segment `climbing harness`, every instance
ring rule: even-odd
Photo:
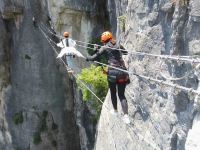
[[[162,84],[178,89],[188,92],[194,93],[195,94],[200,95],[200,93],[198,91],[191,88],[187,88],[182,86],[167,82],[163,80],[159,80],[149,77],[142,75],[137,74],[132,72],[130,72],[126,70],[121,69],[113,66],[109,65],[96,61],[94,61],[94,63],[106,66],[117,70],[122,71],[127,73],[132,74],[141,78],[151,81],[161,84]]]

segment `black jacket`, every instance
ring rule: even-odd
[[[109,42],[105,45],[100,48],[93,56],[89,56],[87,59],[92,61],[96,60],[99,56],[104,54],[106,57],[108,61],[108,64],[115,67],[125,68],[124,62],[122,58],[122,55],[127,55],[127,52],[122,45],[118,44],[115,42],[109,41],[111,42]],[[115,50],[118,49],[123,49],[123,51],[119,50]]]

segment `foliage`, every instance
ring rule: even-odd
[[[125,32],[125,26],[126,20],[126,16],[122,15],[123,16],[119,16],[117,19],[119,20],[120,27],[123,32]]]
[[[180,5],[184,6],[189,5],[189,1],[191,0],[171,0],[172,4],[175,5],[177,3]]]
[[[81,74],[78,75],[78,80],[80,80],[87,84],[88,86],[89,84],[91,88],[97,96],[101,99],[105,99],[105,97],[107,93],[108,88],[107,79],[105,74],[103,74],[101,66],[97,66],[91,65],[90,68],[86,68],[82,70]],[[84,87],[83,88],[82,84],[78,83],[79,86],[82,91],[83,95],[83,99],[86,101],[90,99],[94,98],[90,92]]]
[[[36,145],[40,144],[42,141],[41,137],[40,132],[35,132],[33,136],[33,143]]]
[[[33,137],[33,142],[36,146],[37,145],[42,142],[41,135],[41,133],[47,130],[47,127],[46,118],[48,114],[48,111],[44,110],[42,113],[41,117],[40,115],[40,120],[37,132],[36,131]]]
[[[14,118],[13,116],[13,121],[16,125],[21,124],[22,124],[24,120],[23,119],[23,115],[21,110],[19,113],[15,113]]]
[[[78,85],[81,90],[83,94],[83,100],[86,101],[94,99],[96,99],[96,97],[91,94],[89,90],[82,85],[79,80],[80,80],[87,84],[94,93],[102,100],[104,100],[108,90],[107,76],[104,74],[103,74],[101,66],[97,66],[91,65],[90,68],[86,68],[82,70],[81,74],[78,75]],[[101,106],[102,104],[97,100],[91,102],[92,107],[96,110],[97,114],[96,119],[99,117],[101,110]]]

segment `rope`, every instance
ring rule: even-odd
[[[176,81],[181,80],[187,77],[195,70],[197,69],[195,68],[193,69],[189,72],[184,75],[184,76],[177,78],[168,77],[161,72],[160,73],[161,76],[166,79],[172,81]],[[93,48],[81,45],[77,44],[76,45],[80,47],[89,49],[93,50]]]
[[[126,50],[122,49],[111,48],[109,47],[111,49],[116,50],[130,52],[128,53],[133,54],[138,56],[142,55],[144,56],[155,57],[163,59],[168,59],[178,61],[189,62],[193,64],[198,63],[200,63],[200,60],[198,59],[191,58],[191,56],[184,56],[168,55],[163,55],[153,54],[141,52],[135,52],[129,49]],[[73,40],[79,43],[93,45],[101,46],[102,47],[106,47],[101,45],[95,44],[91,44],[93,43],[86,42],[75,40]],[[57,36],[59,38],[63,38],[63,37],[58,35],[54,33],[50,30],[42,23],[43,25],[46,29],[47,31],[48,29],[48,32],[55,36]],[[85,48],[89,48],[91,47],[83,46],[77,44],[77,46],[80,46]]]
[[[173,87],[173,88],[180,89],[184,91],[193,93],[199,95],[200,95],[200,93],[197,91],[191,88],[188,88],[174,84],[166,82],[162,80],[153,79],[153,78],[142,75],[141,75],[134,73],[130,73],[129,71],[125,70],[115,67],[102,63],[98,62],[99,61],[94,61],[94,63],[95,63],[109,67],[117,70],[125,72],[131,74],[135,75],[144,79],[159,83],[160,84],[161,84]],[[48,39],[47,35],[43,32],[45,31],[42,31],[40,25],[39,28],[42,32],[42,33],[46,35],[44,36]],[[55,45],[56,43],[49,38],[49,40],[53,42]]]
[[[184,76],[177,78],[168,77],[161,72],[160,73],[161,76],[166,79],[172,81],[176,81],[181,80],[189,76],[192,72],[196,70],[196,67],[189,72],[184,75]],[[89,47],[77,44],[76,45],[80,47],[89,49],[93,50],[94,48]],[[184,57],[185,57],[185,56],[184,55]]]
[[[190,92],[195,94],[200,95],[200,93],[198,91],[191,88],[187,88],[182,86],[171,83],[166,82],[166,81],[154,79],[154,78],[149,77],[142,75],[137,74],[132,72],[130,72],[126,70],[121,69],[113,66],[109,65],[96,61],[94,61],[94,63],[106,66],[117,70],[122,71],[126,73],[132,74],[141,78],[151,81],[156,82],[160,84],[166,85],[172,87],[176,89],[178,89],[188,92]]]
[[[180,89],[187,92],[191,92],[195,94],[200,95],[200,93],[197,91],[190,88],[188,88],[174,84],[166,82],[162,80],[153,79],[153,78],[142,75],[141,75],[134,73],[130,73],[129,71],[125,70],[115,67],[102,63],[95,61],[94,61],[95,63],[109,67],[117,70],[125,72],[131,74],[135,75],[144,79],[156,82],[162,84],[173,87],[179,89]],[[39,28],[45,36],[48,40],[48,37],[41,28],[39,25]],[[49,40],[55,44],[56,44],[56,43],[49,38]],[[57,54],[57,51],[56,52]]]

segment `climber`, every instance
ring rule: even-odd
[[[75,41],[70,38],[69,37],[69,32],[65,32],[63,33],[64,39],[61,40],[61,42],[57,44],[57,46],[62,48],[60,52],[57,57],[58,58],[60,58],[64,56],[64,55],[66,56],[66,60],[67,64],[70,68],[73,66],[72,62],[72,58],[76,57],[75,56],[84,58],[84,57],[80,52],[75,49],[76,43]],[[72,72],[71,70],[67,72]]]
[[[112,114],[117,115],[117,98],[116,91],[117,93],[116,86],[118,89],[118,95],[121,102],[122,109],[124,113],[124,115],[123,119],[125,123],[129,124],[130,122],[128,114],[128,106],[126,98],[124,93],[125,93],[126,84],[128,84],[130,83],[129,74],[115,69],[109,68],[107,73],[108,77],[107,78],[109,87],[111,94],[111,98],[113,106],[114,109],[110,111]],[[97,59],[100,55],[105,54],[105,55],[108,60],[108,64],[114,67],[118,67],[118,68],[126,70],[125,64],[123,58],[122,60],[122,55],[126,55],[128,51],[124,51],[114,50],[117,49],[124,49],[124,47],[116,42],[113,38],[112,33],[108,31],[105,32],[101,34],[101,41],[104,45],[92,56],[88,56],[86,59],[86,61],[93,61]],[[116,48],[114,49],[111,48]]]

